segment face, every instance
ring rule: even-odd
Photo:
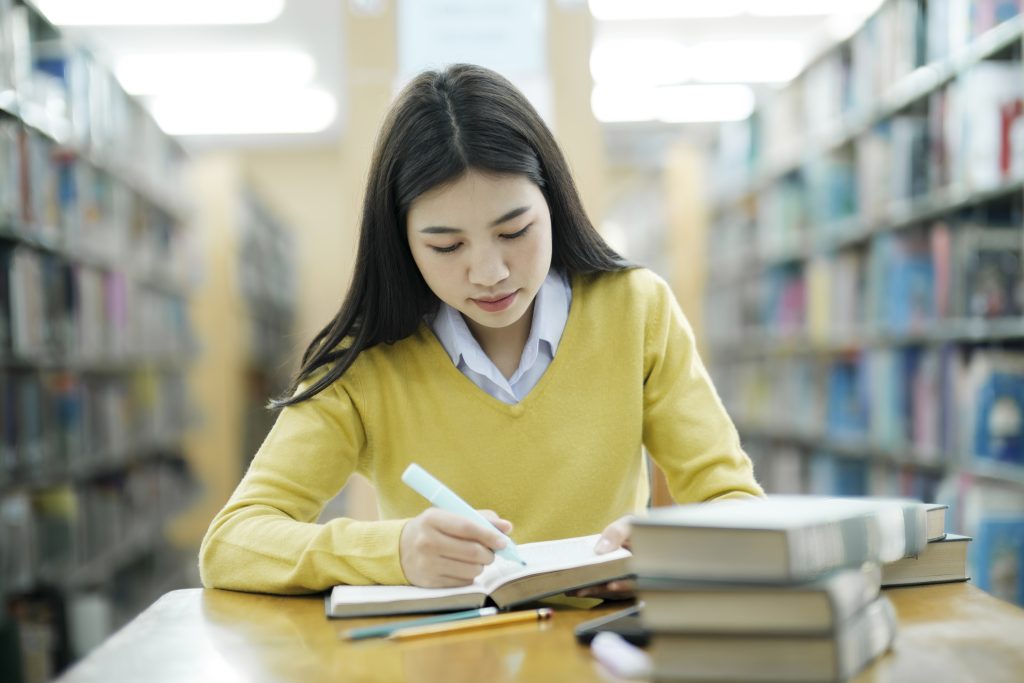
[[[474,333],[495,331],[531,322],[526,316],[551,266],[551,230],[549,209],[540,189],[524,176],[487,174],[471,170],[454,182],[431,190],[414,200],[407,215],[407,237],[413,257],[427,284],[438,298],[463,314]]]

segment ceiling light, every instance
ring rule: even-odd
[[[316,70],[315,60],[307,53],[295,50],[272,50],[274,51],[159,54],[140,54],[128,55],[118,60],[115,70],[116,76],[126,91],[134,95],[163,94],[174,92],[196,93],[209,91],[291,88],[307,85],[312,81]]]
[[[653,39],[649,40],[606,40],[596,43],[591,51],[590,68],[594,82],[605,84],[618,83],[640,85],[656,85],[676,83],[687,80],[689,76],[687,55],[684,46],[674,41]]]
[[[858,14],[863,17],[869,15],[881,4],[882,0],[658,0],[588,0],[591,13],[596,19],[608,21],[623,20],[689,19],[698,18],[732,17],[744,14],[755,16],[825,16],[837,14]]]
[[[799,43],[788,41],[709,41],[689,47],[687,58],[692,65],[693,80],[710,83],[758,83],[786,82],[796,77],[804,67],[806,59],[803,47]]]
[[[332,95],[320,88],[307,88],[299,91],[281,93],[264,89],[253,91],[246,96],[235,93],[214,97],[191,98],[172,96],[155,98],[150,107],[156,121],[165,132],[172,135],[247,135],[313,133],[325,130],[335,120],[338,105]]]
[[[597,84],[593,89],[591,97],[591,108],[598,121],[605,122],[637,122],[654,120],[656,108],[654,87],[635,87],[620,85],[607,85]]]
[[[58,25],[101,26],[128,25],[257,24],[271,22],[280,15],[284,6],[284,0],[166,0],[162,2],[151,0],[35,0],[39,10],[53,23]]]
[[[591,99],[592,109],[596,118],[603,123],[658,121],[669,123],[707,122],[744,120],[753,112],[755,101],[754,93],[749,86],[737,84],[691,85],[643,88],[639,87],[604,85],[594,86]]]
[[[658,88],[656,117],[662,122],[677,123],[734,121],[744,120],[752,114],[755,104],[755,95],[749,86],[737,84],[710,84],[708,85],[689,85]]]
[[[620,20],[719,17],[735,16],[741,12],[745,3],[739,0],[589,0],[590,10],[594,17],[600,20]]]

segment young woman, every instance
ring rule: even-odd
[[[627,515],[642,512],[650,496],[642,444],[666,474],[674,498],[681,503],[762,494],[734,429],[697,354],[691,329],[665,282],[643,268],[631,266],[604,243],[584,213],[565,160],[547,127],[521,93],[502,77],[481,67],[461,65],[420,75],[399,95],[380,132],[366,189],[354,281],[337,315],[313,338],[273,428],[232,497],[212,522],[200,550],[200,568],[206,586],[279,593],[319,591],[339,583],[450,586],[471,583],[502,545],[501,535],[434,507],[399,480],[408,463],[417,462],[485,514],[517,543],[602,533],[598,553],[628,542]],[[365,475],[377,488],[381,520],[370,522],[341,518],[317,525],[319,512],[355,471]]]

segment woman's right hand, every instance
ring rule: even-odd
[[[431,507],[409,521],[403,529],[400,538],[400,560],[403,571],[410,584],[425,587],[452,587],[468,585],[494,560],[494,551],[503,548],[506,543],[496,529],[487,529],[468,519],[447,511]],[[478,511],[507,536],[512,530],[512,524],[488,509]]]

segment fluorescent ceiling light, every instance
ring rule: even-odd
[[[730,17],[746,14],[757,16],[826,16],[836,14],[858,14],[865,16],[876,10],[883,0],[588,0],[591,13],[595,18],[606,21]]]
[[[654,39],[650,40],[600,40],[592,50],[590,65],[595,84],[649,86],[679,84],[687,82],[716,83],[769,83],[786,82],[796,77],[805,65],[805,50],[799,43],[791,41],[711,41],[685,46],[678,42]]]
[[[762,83],[785,82],[797,77],[804,66],[806,58],[803,49],[799,43],[788,41],[709,41],[689,47],[687,59],[693,66],[693,80],[709,83]]]
[[[717,84],[713,85],[692,85],[644,88],[623,86],[597,85],[592,92],[591,103],[595,118],[604,123],[656,121],[676,123],[734,121],[746,119],[753,111],[755,103],[754,93],[749,86],[736,84]]]
[[[674,86],[658,89],[657,119],[661,121],[672,123],[735,121],[744,120],[752,114],[755,104],[755,95],[749,86],[737,84],[709,84],[707,85],[694,85]]]
[[[53,23],[58,25],[103,26],[128,25],[258,24],[271,22],[280,15],[284,6],[284,0],[44,0],[35,0],[39,10]]]
[[[335,120],[337,105],[332,95],[320,88],[307,88],[292,92],[274,92],[266,89],[254,91],[245,96],[235,93],[226,93],[220,97],[205,96],[198,98],[171,96],[155,98],[150,107],[156,121],[165,132],[172,135],[247,135],[313,133],[324,130]]]
[[[591,100],[591,108],[598,121],[605,122],[638,122],[654,120],[656,111],[655,88],[651,87],[634,87],[596,84],[592,91]]]
[[[589,0],[590,10],[594,17],[600,20],[618,20],[680,18],[722,17],[734,16],[740,13],[745,3],[740,0]]]
[[[293,88],[308,85],[314,78],[316,67],[314,59],[307,53],[295,49],[251,52],[188,53],[172,54],[133,54],[119,59],[115,68],[116,76],[126,91],[134,95],[165,94],[173,92],[197,93],[211,91]]]
[[[650,40],[604,40],[595,44],[591,52],[590,69],[595,82],[605,84],[615,83],[641,85],[656,85],[676,83],[689,79],[689,71],[686,47],[675,41],[654,39]]]

